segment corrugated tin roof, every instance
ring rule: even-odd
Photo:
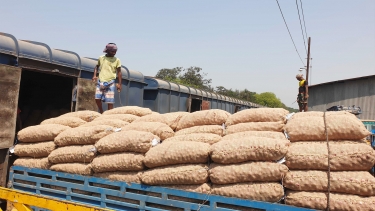
[[[342,83],[346,81],[350,81],[357,80],[365,79],[375,77],[375,75],[367,75],[369,76],[364,76],[353,78],[346,79],[334,81],[322,83],[319,84],[309,85],[309,87],[314,87],[324,85],[336,83]]]

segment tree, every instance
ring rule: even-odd
[[[198,67],[189,67],[188,69],[184,69],[183,72],[183,74],[179,77],[183,83],[191,85],[193,87],[200,89],[206,90],[208,89],[210,84],[212,81],[212,79],[206,79],[207,73],[200,72],[202,71],[202,68]]]
[[[239,95],[239,99],[251,102],[256,102],[256,97],[254,96],[258,93],[255,92],[252,92],[246,89],[242,91],[240,91]]]
[[[217,86],[215,92],[218,94],[225,95],[227,93],[227,89],[225,87],[221,86]]]
[[[213,91],[213,89],[210,84],[212,80],[213,79],[206,79],[207,74],[202,72],[202,68],[198,67],[190,67],[186,69],[185,69],[181,67],[175,67],[177,68],[170,69],[166,68],[159,70],[155,77],[165,80],[184,85],[200,89],[207,91]]]
[[[159,70],[155,77],[161,79],[169,81],[176,81],[179,76],[179,75],[183,69],[182,67],[176,67],[172,69],[169,69],[166,68]]]
[[[281,101],[277,98],[275,94],[271,92],[263,92],[265,93],[257,94],[255,95],[256,103],[272,108],[282,108],[286,105],[283,105]]]

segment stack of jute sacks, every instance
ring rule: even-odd
[[[70,127],[62,125],[54,124],[46,124],[42,125],[32,126],[25,128],[18,132],[18,140],[21,142],[15,146],[14,151],[15,155],[20,156],[13,164],[27,167],[32,168],[49,169],[51,165],[48,159],[49,154],[54,150],[55,150],[56,146],[54,142],[54,138],[66,130],[70,129]]]
[[[144,163],[150,169],[142,174],[142,183],[150,185],[158,185],[202,193],[210,193],[210,187],[207,183],[209,179],[208,172],[208,168],[210,144],[219,141],[223,132],[222,124],[226,121],[230,114],[226,111],[214,109],[212,110],[199,111],[192,113],[184,113],[178,122],[175,128],[176,132],[174,136],[164,140],[161,144],[150,149],[146,154]]]
[[[227,128],[227,135],[223,137],[221,141],[211,146],[211,158],[213,162],[210,166],[209,174],[212,184],[212,194],[255,200],[274,202],[280,201],[284,195],[283,187],[280,182],[288,170],[286,166],[276,162],[284,157],[288,149],[289,143],[282,132],[286,116],[288,111],[281,109],[259,108],[261,109],[250,109],[241,111],[229,117],[226,122]]]
[[[368,210],[375,210],[375,179],[368,171],[374,166],[375,160],[375,151],[362,140],[369,134],[361,121],[357,119],[354,115],[347,112],[307,112],[305,113],[297,113],[289,120],[286,126],[286,131],[292,144],[286,156],[286,164],[290,170],[283,181],[284,186],[288,189],[285,202],[289,205],[304,207],[322,210],[329,206],[329,210],[359,210],[363,211]],[[330,193],[328,202],[328,187]]]
[[[95,172],[96,173],[108,172],[103,166],[118,165],[118,171],[125,168],[119,163],[115,163],[124,160],[125,156],[118,160],[119,155],[99,155],[98,159],[93,160],[98,155],[96,146],[95,145],[98,141],[110,134],[117,133],[141,116],[151,114],[151,110],[149,109],[133,106],[129,106],[125,107],[121,107],[104,112],[102,115],[97,112],[91,111],[81,111],[69,113],[53,119],[56,121],[63,119],[67,119],[67,120],[75,118],[81,119],[86,122],[66,131],[55,138],[55,144],[59,146],[59,148],[52,152],[49,157],[49,161],[54,164],[50,169],[52,170],[84,175],[91,175]],[[109,153],[109,151],[102,151],[105,153]],[[97,166],[101,164],[101,168]]]
[[[100,139],[95,145],[95,147],[100,154],[92,161],[91,165],[94,172],[94,176],[97,177],[104,178],[117,181],[121,181],[131,183],[141,183],[140,176],[145,169],[144,162],[145,157],[144,154],[149,151],[152,146],[160,142],[160,138],[149,132],[130,130],[129,131],[125,131],[114,133]]]
[[[121,132],[114,133],[102,138],[96,142],[95,147],[100,154],[91,163],[95,177],[99,177],[117,181],[121,181],[129,183],[140,183],[140,175],[145,168],[143,163],[144,159],[144,154],[151,148],[153,143],[159,143],[161,138],[148,131],[149,127],[138,127],[137,130],[130,130],[129,127],[137,120],[141,118],[152,114],[151,110],[147,108],[143,108],[135,106],[125,106],[106,111],[103,114],[97,121],[100,123],[107,121],[112,121],[117,118],[128,123],[125,125],[121,125]]]
[[[53,119],[44,120],[47,122],[52,121],[57,123],[70,125],[72,128],[66,130],[55,137],[54,142],[58,147],[58,148],[51,152],[48,158],[49,162],[53,165],[49,169],[56,171],[68,172],[68,173],[84,175],[92,175],[92,169],[90,164],[96,155],[96,149],[94,145],[99,139],[114,132],[114,127],[107,125],[102,125],[84,126],[102,115],[97,112],[91,111],[79,111],[77,112],[69,113]],[[78,119],[85,122],[81,124],[73,125],[74,122],[80,122]]]

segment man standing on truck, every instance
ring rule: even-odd
[[[298,91],[299,91],[297,96],[297,100],[299,107],[299,111],[302,112],[302,111],[307,112],[308,110],[308,106],[307,106],[309,94],[308,96],[308,82],[303,78],[303,74],[298,74],[297,73],[296,78],[299,82],[299,87]]]
[[[103,52],[107,54],[99,57],[97,65],[95,66],[94,73],[92,80],[97,83],[96,86],[95,99],[100,113],[103,113],[102,102],[106,103],[108,106],[108,110],[113,109],[113,105],[115,101],[114,97],[115,91],[115,86],[116,86],[118,92],[121,92],[122,77],[121,68],[121,61],[115,55],[117,51],[117,47],[115,43],[110,43],[106,45],[106,46]],[[118,83],[115,85],[116,73],[117,73]],[[100,67],[99,78],[97,78],[97,73]]]

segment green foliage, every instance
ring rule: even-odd
[[[213,90],[210,85],[212,81],[212,79],[206,79],[207,73],[202,72],[202,68],[198,67],[190,67],[186,69],[185,69],[181,67],[175,67],[177,68],[170,69],[166,69],[166,68],[159,70],[155,77],[158,78],[169,81],[195,88],[200,89],[207,91],[213,91]]]
[[[186,69],[182,67],[176,67],[171,69],[166,68],[159,70],[155,77],[168,81],[187,86],[192,87],[206,91],[212,92],[241,100],[252,102],[269,107],[274,108],[285,108],[291,112],[295,112],[299,110],[285,106],[281,101],[274,93],[270,92],[266,92],[258,94],[256,92],[252,92],[246,89],[242,90],[237,90],[228,89],[222,86],[217,86],[215,90],[210,84],[212,83],[212,79],[206,79],[207,73],[202,72],[202,68],[198,67],[190,67]]]
[[[258,103],[258,104],[273,108],[279,108],[283,107],[283,106],[282,102],[278,99],[274,93],[270,92],[263,92],[265,93],[257,94],[255,95],[256,103]]]
[[[166,68],[159,70],[155,77],[158,78],[169,81],[173,81],[177,79],[178,79],[180,72],[181,74],[182,68],[183,67],[175,67],[177,68],[170,69],[166,69]]]

